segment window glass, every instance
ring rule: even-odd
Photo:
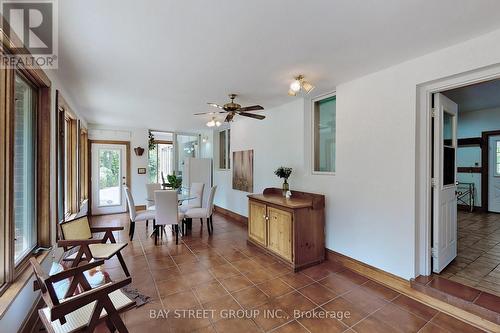
[[[16,265],[37,245],[36,207],[35,192],[36,191],[35,162],[36,144],[35,146],[36,130],[35,123],[36,91],[20,76],[16,74],[15,81],[15,104],[14,127],[14,175],[13,179],[14,187],[14,210],[13,215],[15,223],[15,233],[14,256]]]
[[[314,129],[313,127],[314,141],[314,172],[334,172],[336,160],[335,161],[336,143],[335,139],[336,129],[336,97],[334,96],[314,102],[313,119]]]
[[[113,206],[121,204],[121,190],[120,181],[122,176],[121,173],[121,149],[99,149],[99,206]]]
[[[226,149],[226,131],[220,131],[219,134],[219,168],[222,169],[226,169],[227,163],[227,154],[228,156]]]
[[[496,175],[499,176],[500,176],[500,141],[497,141],[496,144]]]

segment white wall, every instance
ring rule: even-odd
[[[290,180],[292,188],[326,194],[326,244],[328,248],[407,279],[417,275],[416,238],[416,94],[418,85],[500,62],[500,30],[481,37],[423,56],[339,85],[337,89],[337,166],[335,176],[313,176],[309,174],[310,134],[309,101],[302,108],[300,100],[271,110],[266,110],[266,121],[240,120],[232,125],[231,138],[232,150],[254,149],[254,192],[261,191],[264,187],[280,185],[279,180],[273,176],[273,169],[282,164],[296,168]],[[215,171],[215,180],[219,187],[217,205],[247,215],[245,194],[231,189],[231,173],[227,171]]]
[[[458,117],[458,127],[457,125],[458,138],[481,137],[483,131],[487,131],[500,130],[500,107],[498,108],[488,109],[463,112],[459,112]],[[457,166],[462,167],[481,167],[481,151],[480,147],[473,146],[475,147],[462,147],[457,150]],[[481,206],[481,174],[473,173],[458,173],[457,177],[460,182],[467,182],[475,184],[475,206]]]

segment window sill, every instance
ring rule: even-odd
[[[10,307],[21,291],[26,285],[30,280],[33,275],[33,271],[31,265],[28,264],[19,275],[16,280],[5,287],[3,293],[0,297],[0,319],[2,318]],[[45,251],[34,256],[40,264],[52,251]]]

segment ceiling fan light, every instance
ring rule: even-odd
[[[294,92],[294,91],[290,89],[288,92],[288,95],[291,96],[296,96],[296,92]]]
[[[216,127],[220,127],[222,123],[218,120],[216,122],[215,120],[215,125]]]
[[[296,92],[300,91],[301,87],[301,81],[297,79],[293,81],[290,85],[290,90],[296,93]]]
[[[302,84],[302,88],[307,92],[305,93],[310,93],[315,87],[313,85],[306,81],[303,81]]]
[[[210,127],[214,127],[216,124],[216,123],[213,119],[209,121],[206,123],[206,126]]]

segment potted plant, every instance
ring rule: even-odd
[[[290,176],[292,172],[292,168],[286,167],[281,166],[274,172],[276,176],[277,176],[282,179],[284,179],[283,186],[282,184],[283,195],[285,196],[287,191],[289,191],[289,186],[288,181],[287,181]]]
[[[168,186],[180,192],[182,184],[182,177],[179,177],[174,174],[172,175],[167,175]]]
[[[154,150],[155,148],[155,138],[152,132],[149,132],[148,139],[148,146],[149,150]]]

